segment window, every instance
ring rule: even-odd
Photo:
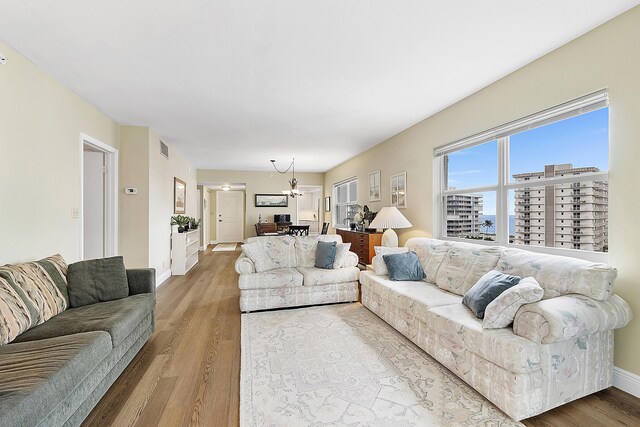
[[[437,199],[437,234],[442,237],[492,241],[504,245],[508,244],[538,246],[552,252],[551,248],[570,247],[583,251],[604,252],[608,251],[608,93],[601,91],[448,145],[436,149],[436,181],[440,190]],[[568,235],[562,226],[564,218],[568,218],[574,227],[581,228]],[[535,219],[540,226],[534,240],[529,228],[531,219]],[[531,193],[538,195],[538,201],[532,202]],[[563,199],[566,193],[571,195],[568,203]]]
[[[356,212],[357,200],[357,178],[352,178],[345,181],[335,184],[334,185],[333,195],[334,205],[333,223],[334,227],[347,227],[350,220],[352,220],[353,216]]]

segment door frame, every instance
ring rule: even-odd
[[[227,191],[216,191],[216,212],[215,216],[216,220],[216,243],[227,243],[220,240],[219,223],[220,225],[219,216],[219,211],[220,207],[219,198],[220,193],[239,193],[243,195],[242,200],[242,216],[241,214],[242,222],[242,239],[243,241],[245,236],[246,222],[246,214],[245,199],[244,194],[245,196],[245,191],[235,190],[231,190]]]
[[[324,222],[324,198],[323,200],[324,189],[323,185],[314,185],[300,184],[299,187],[300,189],[307,188],[319,189],[318,214],[318,233],[320,234],[322,229],[322,225]],[[296,221],[299,222],[299,202],[298,204],[299,199],[296,199]],[[303,194],[304,198],[304,192],[305,191],[301,190]]]
[[[79,260],[84,259],[84,175],[84,147],[88,146],[95,150],[102,152],[105,156],[105,222],[104,253],[105,257],[115,256],[118,255],[118,172],[118,159],[119,153],[117,149],[94,138],[81,132],[79,145],[80,159],[80,191],[79,224],[79,233],[80,237],[79,246]]]

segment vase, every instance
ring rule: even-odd
[[[178,229],[178,233],[183,233],[185,230],[186,229],[182,226],[179,226]]]
[[[351,230],[355,230],[356,226],[356,223],[355,222],[351,222],[350,224],[350,228]]]

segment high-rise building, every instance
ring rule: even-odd
[[[572,164],[562,164],[558,165],[546,165],[543,172],[522,173],[513,175],[517,182],[533,181],[532,186],[515,190],[515,234],[514,243],[526,245],[554,247],[595,251],[606,251],[608,246],[608,183],[601,181],[587,181],[557,185],[535,186],[533,182],[540,179],[599,172],[599,168],[593,167],[573,168]]]
[[[461,194],[459,195],[450,195],[446,196],[446,202],[447,236],[456,237],[477,236],[481,233],[483,206],[483,198],[482,194]]]

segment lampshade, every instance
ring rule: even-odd
[[[383,207],[377,214],[374,219],[369,225],[369,228],[383,229],[402,228],[408,228],[413,226],[396,207]]]

